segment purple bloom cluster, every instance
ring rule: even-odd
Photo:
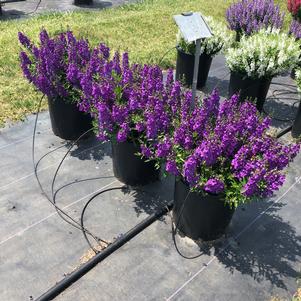
[[[223,181],[218,180],[220,179],[211,178],[205,183],[204,188],[205,191],[211,193],[218,194],[224,192],[224,188],[225,189]]]
[[[248,102],[239,103],[237,94],[222,103],[216,89],[210,96],[204,99],[192,109],[189,109],[191,94],[183,95],[179,112],[175,114],[173,121],[168,132],[161,136],[157,137],[156,141],[148,149],[149,158],[166,162],[166,172],[182,177],[192,188],[214,194],[224,193],[228,202],[235,206],[251,198],[258,197],[268,197],[283,184],[285,178],[283,170],[293,159],[299,151],[301,145],[295,144],[285,146],[275,138],[266,134],[270,124],[270,119],[261,117],[252,103]]]
[[[281,28],[283,24],[284,17],[284,13],[282,14],[278,5],[275,5],[273,0],[242,0],[238,2],[233,4],[227,9],[226,16],[230,29],[235,31],[241,34],[251,35],[253,33],[258,31],[263,28]]]
[[[53,38],[50,38],[46,30],[41,30],[39,38],[40,42],[38,46],[32,43],[29,38],[19,31],[18,35],[19,41],[25,49],[20,54],[21,67],[24,75],[35,87],[48,97],[53,98],[61,97],[70,102],[79,101],[79,94],[77,90],[80,86],[80,81],[81,73],[90,60],[91,51],[88,43],[85,39],[77,40],[70,31],[59,34]]]
[[[119,142],[123,142],[127,140],[138,140],[144,138],[148,141],[155,140],[158,135],[161,135],[168,131],[173,115],[178,111],[178,107],[181,102],[181,96],[182,90],[179,83],[173,81],[173,73],[171,69],[168,73],[166,82],[163,81],[163,72],[158,66],[142,65],[136,64],[130,65],[127,52],[121,56],[117,51],[111,60],[109,50],[103,44],[94,50],[86,71],[81,78],[82,98],[79,105],[81,110],[88,112],[97,117],[98,125],[98,138],[102,140],[115,139]],[[165,157],[169,152],[171,145],[169,141],[165,140],[157,146],[156,155],[159,157]],[[143,155],[149,156],[150,154],[147,146],[141,150]]]
[[[289,34],[293,36],[297,39],[300,39],[301,37],[301,23],[297,20],[292,20],[289,31]]]

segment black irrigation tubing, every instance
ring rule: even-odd
[[[277,132],[276,138],[278,139],[285,135],[286,134],[291,131],[293,126],[291,125],[286,128],[282,130],[278,133]]]
[[[41,4],[42,0],[39,0],[34,10],[30,12],[23,14],[14,13],[10,13],[10,15],[17,16],[21,16],[19,15],[24,16],[25,16],[33,14],[37,11]]]
[[[98,196],[102,194],[110,191],[119,190],[128,190],[129,188],[128,186],[124,185],[123,186],[110,188],[107,189],[99,192],[93,195],[86,203],[81,213],[80,223],[82,228],[83,230],[84,228],[84,218],[85,212],[90,203]],[[90,242],[86,233],[84,232],[86,231],[82,231],[84,237],[86,241],[95,254],[99,253],[100,252],[96,249],[94,247]]]
[[[56,204],[55,192],[54,190],[55,182],[61,167],[66,158],[71,151],[74,146],[75,145],[85,136],[94,129],[92,128],[82,134],[79,138],[72,142],[69,148],[61,160],[56,170],[52,181],[51,188],[51,192],[53,203],[54,204]],[[98,237],[85,228],[82,228],[79,222],[68,216],[68,218],[72,220],[71,224],[70,221],[66,220],[64,216],[61,216],[59,212],[58,213],[62,219],[63,219],[74,227],[80,230],[89,234],[95,241],[99,243],[99,241],[103,243],[108,244],[108,242]]]
[[[84,216],[87,209],[91,202],[98,196],[104,193],[116,190],[122,190],[125,192],[137,192],[149,194],[146,191],[142,190],[137,187],[132,187],[125,184],[126,185],[124,185],[117,187],[109,188],[99,192],[95,193],[86,203],[83,209],[82,210],[81,214],[80,223],[83,230],[84,228]],[[94,252],[96,254],[100,252],[96,249],[94,247],[89,240],[87,235],[84,230],[82,232],[87,243]],[[156,197],[160,197],[157,195],[151,195],[149,196]],[[108,246],[111,243],[107,243]],[[130,189],[133,188],[133,190]]]
[[[34,14],[38,9],[39,8],[42,1],[43,0],[39,0],[34,10],[25,14],[26,15]]]
[[[275,99],[279,100],[282,98],[278,97],[278,96],[285,95],[298,95],[298,93],[296,90],[294,91],[290,89],[277,89],[273,91],[273,97],[269,97],[266,99]],[[278,139],[288,133],[292,130],[292,124],[291,124],[276,134],[276,138]],[[283,122],[293,122],[295,118],[287,119],[283,119],[278,117],[272,116],[264,109],[263,108],[263,112],[267,115],[271,117],[272,119]],[[289,87],[296,89],[295,85],[277,82],[271,82],[271,84],[280,86]],[[285,97],[290,100],[295,100],[294,104],[293,102],[292,108],[294,108],[296,104],[300,104],[300,99],[291,97]]]
[[[282,98],[278,96],[285,95],[297,95],[298,93],[299,92],[282,89],[280,90],[275,90],[272,92],[272,96],[268,97],[267,100],[271,100],[274,99],[278,100],[282,99]],[[273,116],[264,108],[263,107],[263,112],[268,116],[277,121],[284,122],[293,122],[294,120],[294,118],[288,118],[284,119],[279,117]],[[298,98],[286,97],[284,98],[290,100],[294,100],[296,101],[292,104],[291,109],[292,109],[297,105],[295,104],[300,104],[300,99]]]
[[[46,192],[43,187],[43,186],[40,181],[38,174],[38,166],[42,159],[46,157],[49,153],[51,153],[60,148],[66,146],[64,145],[63,145],[53,150],[52,150],[46,154],[41,158],[39,160],[36,165],[35,160],[35,139],[36,135],[37,123],[40,111],[42,101],[44,97],[44,94],[40,99],[37,110],[36,115],[34,126],[33,136],[32,141],[32,159],[34,170],[34,174],[40,189],[43,194],[46,198],[55,208],[59,216],[66,222],[79,230],[84,231],[92,237],[93,237],[97,243],[100,239],[94,235],[88,230],[86,229],[82,229],[79,223],[69,215],[66,212],[56,205],[55,200],[51,200],[51,199]]]
[[[190,191],[189,191],[186,196],[181,207],[177,223],[174,225],[170,211],[168,211],[171,221],[171,230],[173,243],[176,250],[178,254],[182,257],[186,259],[191,260],[201,257],[204,254],[201,252],[194,256],[189,257],[185,255],[180,251],[176,241],[176,235],[184,209],[188,198],[190,194]]]
[[[66,184],[57,189],[54,194],[53,200],[54,204],[56,202],[57,194],[62,190],[67,187],[72,185],[95,180],[107,178],[112,178],[112,176],[109,176],[105,177],[96,177],[84,179],[74,181]],[[83,229],[87,229],[86,228],[82,226],[80,229],[82,232],[87,243],[96,254],[97,252],[97,251],[92,245],[88,239],[87,237],[88,237],[86,233],[88,232]],[[99,240],[97,236],[95,236],[94,240]],[[107,241],[106,244],[109,244]],[[77,226],[76,228],[78,229]]]
[[[52,300],[87,273],[99,263],[101,262],[136,236],[152,224],[166,214],[174,207],[172,202],[166,206],[157,211],[151,215],[124,234],[124,235],[117,239],[105,249],[97,254],[87,262],[81,266],[76,270],[68,275],[42,295],[35,300],[38,301],[47,301]]]

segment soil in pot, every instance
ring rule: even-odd
[[[67,102],[63,99],[59,98],[53,99],[48,99],[48,104],[50,117],[53,133],[57,136],[63,139],[68,140],[75,140],[87,131],[92,128],[92,120],[91,116],[80,111],[79,110],[76,104],[72,104]],[[87,137],[93,134],[91,132],[85,136]]]
[[[195,56],[191,54],[186,53],[177,45],[177,52],[176,75],[176,80],[182,81],[185,85],[190,87],[192,85],[193,81],[194,66]],[[206,84],[208,76],[212,61],[212,57],[204,53],[200,57],[199,66],[198,79],[197,84],[197,88],[203,88]]]
[[[120,181],[128,185],[134,186],[138,186],[145,185],[149,183],[153,182],[159,179],[160,170],[155,167],[155,161],[146,161],[142,158],[136,155],[140,150],[139,146],[131,142],[121,142],[123,143],[112,142],[112,152],[113,168],[114,176]]]
[[[242,101],[249,100],[256,101],[256,106],[258,111],[262,112],[264,104],[271,82],[271,78],[265,79],[258,79],[246,78],[241,74],[231,72],[229,87],[229,97],[236,93],[240,93],[239,99]]]
[[[232,218],[234,211],[229,205],[224,203],[224,195],[219,195],[203,194],[195,192],[189,192],[189,186],[181,180],[177,180],[175,184],[174,200],[173,217],[175,225],[177,225],[179,230],[185,235],[195,240],[201,239],[207,241],[214,240],[222,236],[225,232]]]

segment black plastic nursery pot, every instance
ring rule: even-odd
[[[201,239],[207,241],[216,239],[224,234],[232,218],[234,211],[224,201],[224,197],[221,195],[203,194],[195,192],[189,192],[189,186],[181,180],[177,180],[175,184],[174,198],[173,217],[175,225],[177,225],[179,230],[185,235],[195,240]]]
[[[259,79],[245,78],[242,74],[231,72],[229,87],[229,97],[236,93],[240,93],[239,100],[242,101],[249,100],[256,101],[256,106],[258,111],[262,112],[263,108],[266,98],[271,82],[272,78],[264,79]]]
[[[301,104],[300,102],[297,114],[292,127],[292,131],[291,133],[293,138],[300,138],[301,136]]]
[[[136,155],[140,150],[139,146],[132,142],[124,142],[120,143],[116,142],[112,142],[112,154],[113,168],[114,176],[120,181],[128,185],[134,186],[138,186],[145,185],[149,183],[153,182],[159,179],[160,170],[155,168],[155,161],[146,161],[142,158]]]
[[[294,68],[291,70],[290,77],[293,79],[295,79],[295,76],[296,68]]]
[[[72,104],[67,102],[61,98],[52,99],[48,98],[48,104],[50,117],[53,133],[57,136],[63,139],[68,140],[74,140],[78,138],[87,131],[92,128],[92,120],[91,116],[80,111],[79,110],[76,104]],[[88,137],[90,134],[87,134]]]
[[[191,86],[193,82],[194,65],[195,59],[195,55],[190,54],[186,53],[177,45],[177,52],[176,75],[176,79],[181,81],[187,86]],[[213,57],[208,55],[204,53],[200,57],[199,66],[197,88],[201,88],[205,86],[207,81],[208,76],[212,61]]]

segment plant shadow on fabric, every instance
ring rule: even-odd
[[[281,128],[286,127],[283,125],[291,124],[295,118],[298,110],[299,102],[298,97],[297,95],[295,100],[287,100],[289,99],[278,100],[274,98],[268,98],[264,106],[264,110],[266,114],[270,116],[272,119],[272,124],[270,124],[274,127]]]
[[[76,144],[72,150],[70,151],[70,155],[77,158],[81,160],[91,160],[97,161],[101,160],[106,156],[112,157],[111,156],[111,147],[110,143],[102,143],[98,141],[95,137],[91,137],[86,139],[85,139]]]
[[[170,176],[165,178],[162,177],[160,181],[156,181],[145,186],[137,187],[133,187],[129,190],[124,191],[125,194],[129,194],[133,197],[134,209],[137,215],[138,216],[143,213],[150,215],[154,213],[159,210],[173,200],[174,177]]]
[[[280,217],[276,212],[285,205],[282,204],[275,205],[265,213],[261,217],[251,228],[244,233],[233,243],[230,242],[228,246],[222,252],[223,246],[216,246],[215,253],[219,261],[227,267],[232,273],[236,270],[245,275],[249,275],[258,282],[265,280],[269,281],[274,285],[280,288],[286,289],[286,285],[284,279],[289,278],[297,279],[298,275],[298,271],[294,267],[294,263],[297,262],[301,255],[301,236],[297,234],[294,228]],[[252,216],[256,217],[270,205],[270,201],[266,203],[257,203],[253,205]],[[232,235],[234,238],[237,233],[233,233]],[[234,223],[231,227],[235,228]],[[252,232],[250,235],[250,229]]]

